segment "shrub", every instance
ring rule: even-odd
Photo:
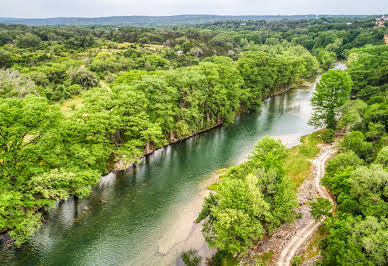
[[[331,208],[332,210],[332,205],[330,201],[324,198],[320,197],[318,197],[316,201],[310,203],[312,209],[311,212],[312,215],[315,220],[318,221],[320,220],[322,216],[328,216],[330,213]]]
[[[335,137],[335,130],[331,129],[326,129],[322,134],[322,140],[326,143],[330,143],[334,141]]]
[[[187,266],[195,266],[199,265],[202,259],[197,253],[199,253],[195,250],[189,250],[187,251],[182,253],[181,258],[182,256],[182,259]]]

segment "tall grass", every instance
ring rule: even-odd
[[[307,178],[311,175],[310,170],[312,164],[311,160],[319,153],[320,149],[317,145],[322,142],[320,136],[322,132],[320,130],[309,135],[304,136],[301,140],[302,144],[301,144],[290,149],[288,158],[285,162],[284,166],[286,173],[295,183],[298,188],[304,181]]]

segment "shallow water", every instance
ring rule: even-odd
[[[192,246],[206,252],[210,252],[203,244],[200,233],[200,227],[194,226],[192,222],[199,210],[208,185],[218,169],[235,165],[246,159],[260,137],[267,135],[279,137],[289,146],[298,145],[300,137],[313,132],[313,127],[306,125],[311,113],[310,99],[314,88],[297,90],[265,100],[261,111],[240,116],[232,126],[220,127],[157,151],[144,159],[137,166],[117,175],[111,174],[103,178],[98,186],[88,198],[80,200],[69,199],[49,214],[48,220],[39,232],[29,242],[19,249],[0,248],[0,265],[174,265],[179,262],[180,251]]]

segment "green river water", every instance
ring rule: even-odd
[[[235,165],[243,161],[252,150],[260,137],[267,135],[279,137],[289,146],[298,144],[300,136],[312,133],[313,128],[307,125],[311,112],[310,100],[314,88],[300,89],[265,100],[261,111],[240,116],[233,125],[219,127],[157,151],[143,159],[137,166],[117,175],[111,174],[102,178],[99,185],[88,198],[80,200],[69,199],[50,212],[48,219],[42,228],[29,242],[18,249],[4,247],[0,248],[0,265],[172,265],[181,264],[179,255],[182,250],[192,247],[197,247],[201,254],[210,255],[212,251],[208,250],[200,234],[200,227],[193,225],[193,220],[198,212],[207,186],[214,178],[215,173],[218,169]]]

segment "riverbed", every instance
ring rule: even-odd
[[[0,251],[0,265],[7,265],[179,265],[181,251],[191,248],[198,249],[202,255],[211,255],[213,251],[208,248],[201,235],[201,225],[195,225],[193,221],[200,210],[204,196],[208,193],[207,186],[213,182],[218,169],[233,166],[245,160],[260,137],[267,135],[278,137],[289,147],[297,145],[301,136],[312,133],[314,129],[307,124],[312,110],[310,103],[314,85],[309,88],[296,90],[265,100],[260,111],[241,115],[232,126],[222,126],[157,151],[141,160],[138,165],[116,175],[110,174],[102,178],[99,185],[89,197],[81,200],[69,199],[50,212],[47,220],[40,231],[19,249],[3,247]]]

